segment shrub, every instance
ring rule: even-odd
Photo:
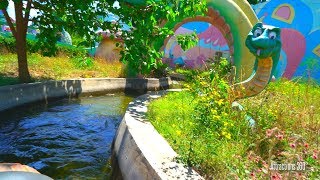
[[[46,47],[44,44],[38,44],[37,40],[27,39],[27,52],[32,53],[39,53],[46,56],[50,56],[63,55],[71,57],[79,57],[79,56],[83,57],[87,56],[87,51],[84,49],[80,47],[75,47],[71,45],[68,45],[59,43],[53,48]],[[16,44],[15,39],[11,36],[7,34],[3,33],[0,33],[0,48],[1,50],[6,52],[15,53],[16,51]]]
[[[80,69],[89,69],[93,67],[94,63],[92,58],[91,57],[87,57],[79,56],[80,57],[76,57],[72,59],[74,63],[75,66]]]
[[[320,153],[319,146],[320,138],[319,133],[320,105],[318,100],[320,96],[319,85],[304,83],[283,80],[270,83],[266,89],[256,96],[239,100],[244,107],[244,111],[234,111],[231,107],[232,98],[229,94],[229,86],[228,81],[230,74],[230,66],[226,60],[217,61],[206,71],[182,71],[188,78],[189,82],[185,85],[188,91],[168,95],[151,103],[148,110],[148,117],[156,128],[169,142],[179,155],[179,160],[191,166],[199,172],[207,179],[304,179],[308,178],[313,179],[319,178],[320,163],[319,159]],[[286,171],[269,169],[274,164],[293,164],[306,169]],[[255,121],[255,126],[251,127],[246,119],[248,113]]]

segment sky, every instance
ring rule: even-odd
[[[8,13],[11,18],[15,20],[15,14],[14,7],[14,3],[13,1],[9,1],[9,7],[7,9]],[[30,14],[31,17],[35,16],[37,14],[36,11],[31,9]],[[27,23],[30,25],[33,23],[31,22]]]

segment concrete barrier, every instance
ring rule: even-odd
[[[119,127],[113,143],[112,152],[112,166],[113,168],[112,179],[144,180],[155,179],[203,179],[201,176],[190,168],[184,167],[184,165],[176,162],[177,155],[167,142],[154,128],[150,122],[146,121],[145,113],[147,110],[147,105],[150,100],[161,96],[166,91],[160,91],[159,93],[147,94],[139,97],[129,104],[124,117]]]
[[[168,88],[171,83],[171,78],[152,79],[154,78],[145,79],[105,78],[95,78],[93,79],[80,79],[57,81],[51,81],[35,83],[6,86],[0,87],[0,111],[6,110],[11,108],[29,103],[44,101],[46,102],[52,98],[74,97],[83,94],[104,92],[136,91],[140,93],[144,93],[148,91],[158,91],[158,93],[150,93],[139,97],[130,103],[119,127],[112,148],[113,179],[128,179],[132,180],[155,179],[204,179],[190,168],[187,168],[182,164],[176,162],[177,155],[167,142],[154,128],[145,118],[145,113],[147,109],[146,105],[150,100],[161,96],[166,91],[160,91]]]
[[[81,94],[104,92],[135,91],[142,93],[149,91],[162,90],[168,88],[171,83],[171,78],[163,78],[159,79],[153,78],[142,79],[136,78],[91,78],[87,79],[76,79],[56,81],[50,81],[16,85],[4,86],[0,87],[0,112],[11,108],[29,103],[45,101],[46,103],[50,99],[56,98],[71,97],[75,97]]]

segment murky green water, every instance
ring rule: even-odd
[[[83,97],[79,99],[65,100],[57,101],[48,105],[34,105],[31,107],[17,108],[13,111],[9,111],[0,114],[0,162],[18,162],[33,167],[43,174],[47,175],[55,179],[108,179],[110,171],[110,166],[108,162],[111,153],[110,149],[113,138],[127,106],[133,97],[117,94],[98,97]]]

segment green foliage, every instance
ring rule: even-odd
[[[198,71],[193,71],[192,77],[188,78],[192,81],[187,85],[187,88],[191,94],[194,100],[193,102],[195,105],[192,115],[194,123],[194,129],[191,134],[193,138],[206,137],[210,137],[211,141],[213,139],[218,140],[235,138],[235,134],[237,130],[234,126],[234,120],[240,117],[236,114],[232,113],[231,104],[229,97],[229,89],[228,78],[230,74],[231,64],[225,59],[221,59],[221,60],[212,64],[210,69],[204,72]],[[186,161],[192,164],[189,165],[199,164],[199,162],[193,162],[190,158]],[[211,142],[204,145],[212,146]],[[191,140],[190,144],[194,143]],[[210,146],[205,148],[210,149]]]
[[[67,56],[70,57],[87,57],[87,51],[84,49],[80,47],[75,47],[70,45],[60,44],[56,44],[57,48],[58,54],[62,54]]]
[[[320,71],[320,63],[319,59],[313,58],[309,58],[301,64],[303,65],[301,66],[305,66],[307,71],[306,72],[306,76],[310,79],[312,74],[314,74],[316,72]]]
[[[106,29],[110,29],[110,22],[105,22],[99,17],[106,17],[108,12],[107,9],[111,8],[113,3],[110,3],[110,1],[96,1],[92,0],[84,1],[80,3],[78,1],[74,1],[48,0],[50,1],[43,2],[35,1],[33,2],[34,8],[38,9],[40,16],[35,16],[32,20],[35,26],[39,27],[40,33],[38,36],[38,42],[39,46],[43,49],[43,51],[49,54],[54,54],[57,49],[54,45],[59,37],[59,32],[62,32],[64,28],[68,31],[78,35],[80,37],[84,37],[92,45],[96,36],[95,31],[99,28]]]
[[[195,44],[196,46],[199,40],[197,35],[196,32],[194,32],[190,34],[181,34],[176,36],[178,44],[181,46],[182,50],[186,51],[186,50],[191,48],[195,46]]]
[[[67,55],[65,56],[72,57],[80,57],[78,56],[84,57],[87,55],[87,51],[80,47],[76,47],[69,45],[61,44],[57,44],[54,46],[55,50],[49,50],[53,48],[48,48],[50,47],[44,48],[40,48],[43,46],[39,46],[38,42],[35,40],[27,39],[27,51],[30,53],[39,53],[45,56],[54,56],[60,54]],[[6,35],[4,34],[0,34],[0,49],[4,50],[11,53],[15,53],[16,51],[16,39],[11,36]]]
[[[77,1],[55,0],[50,0],[46,1],[33,1],[30,7],[36,9],[39,15],[32,18],[33,25],[39,28],[40,33],[37,37],[37,46],[33,48],[29,47],[34,52],[41,50],[41,53],[48,56],[56,55],[59,48],[55,44],[59,37],[59,33],[64,29],[85,38],[91,47],[95,40],[99,38],[94,32],[100,28],[103,30],[109,29],[114,34],[121,31],[122,23],[128,24],[132,30],[122,33],[121,37],[125,44],[125,48],[123,48],[121,61],[126,64],[132,75],[135,76],[138,74],[160,76],[165,73],[166,66],[162,62],[163,52],[160,52],[157,44],[164,42],[164,39],[173,34],[171,28],[162,26],[164,21],[168,23],[179,21],[186,17],[194,16],[200,14],[206,10],[206,0],[188,0],[184,1],[164,0],[159,1],[155,0],[146,1],[145,5],[139,5],[131,6],[129,3],[121,1],[120,4],[121,8],[112,8],[113,2],[103,0],[101,1],[88,0],[80,3]],[[108,13],[113,13],[119,17],[116,23],[107,22],[103,19],[108,16]],[[22,10],[21,14],[25,14],[28,10],[26,5]]]
[[[85,38],[81,36],[76,33],[70,33],[70,34],[72,38],[72,42],[74,46],[81,47],[89,47],[91,46],[90,42],[88,42]],[[100,42],[99,40],[98,42]]]
[[[64,29],[69,30],[78,34],[82,37],[84,37],[90,42],[94,42],[96,34],[95,32],[99,27],[105,30],[110,28],[111,22],[105,22],[99,17],[106,17],[108,13],[108,9],[112,7],[113,2],[103,0],[99,1],[91,0],[82,1],[80,4],[79,1],[56,0],[36,1],[28,0],[30,1],[22,0],[13,0],[15,8],[15,13],[17,17],[15,24],[7,16],[6,20],[8,20],[7,24],[13,24],[14,27],[11,27],[12,32],[17,41],[22,43],[17,44],[18,54],[18,65],[19,79],[23,82],[30,82],[31,80],[30,74],[28,68],[26,55],[26,43],[25,45],[28,22],[32,22],[34,26],[38,28],[40,32],[37,36],[37,48],[40,49],[42,54],[49,56],[55,55],[58,49],[56,45],[55,45],[61,33]],[[5,13],[8,4],[7,0],[2,0],[0,6]],[[31,10],[37,10],[37,16],[32,17],[28,16]],[[93,46],[93,43],[89,44]]]
[[[56,55],[71,57],[75,66],[76,67],[80,69],[88,69],[93,67],[93,63],[94,63],[92,58],[87,56],[87,51],[84,49],[80,47],[75,47],[71,45],[61,44],[57,44],[54,46],[56,50],[52,50],[52,46],[51,48],[39,48],[42,46],[39,46],[37,41],[28,39],[27,42],[27,49],[28,53],[39,53],[45,56],[58,56]],[[8,52],[15,53],[16,51],[15,39],[12,37],[7,37],[0,35],[0,49],[4,50],[4,49]],[[30,64],[30,59],[29,62]]]
[[[74,58],[73,59],[73,60],[75,64],[76,67],[82,69],[89,69],[93,67],[94,63],[93,59],[90,57],[76,57]]]
[[[14,52],[16,49],[15,39],[14,38],[9,36],[9,37],[2,34],[0,34],[0,47],[1,49],[5,49],[10,52]]]
[[[249,3],[254,5],[255,4],[261,3],[262,2],[266,2],[266,0],[247,0]]]
[[[0,3],[0,10],[5,9],[7,8],[9,4],[8,0],[1,0]]]
[[[12,85],[17,84],[19,83],[19,79],[16,77],[11,77],[5,76],[1,74],[0,75],[0,86],[8,85]]]
[[[258,2],[258,0],[246,0],[251,4],[257,4]]]
[[[320,86],[314,84],[285,81],[272,82],[265,91],[254,97],[238,100],[244,107],[244,111],[237,111],[232,109],[230,100],[227,80],[229,75],[230,66],[226,60],[214,63],[211,69],[203,72],[181,71],[188,76],[189,81],[186,85],[187,90],[180,93],[170,93],[163,98],[152,102],[148,108],[148,118],[160,133],[164,136],[179,155],[179,159],[196,169],[207,179],[269,179],[273,177],[281,177],[285,179],[317,179],[320,175],[319,147],[317,142],[320,142],[319,130],[320,124],[320,90]],[[306,171],[283,171],[270,169],[272,163],[293,164],[306,163]],[[255,127],[250,127],[246,117],[248,113],[256,122]]]
[[[171,29],[163,25],[164,22],[170,23],[187,17],[194,16],[206,10],[206,2],[203,0],[193,0],[179,1],[179,2],[172,0],[148,0],[145,5],[137,5],[133,6],[124,2],[120,2],[120,9],[110,9],[111,12],[119,16],[118,23],[113,24],[111,30],[114,32],[118,32],[121,27],[119,22],[127,24],[131,27],[130,31],[123,31],[121,36],[125,45],[121,53],[121,61],[125,63],[131,71],[133,76],[140,74],[146,75],[153,74],[157,74],[161,75],[166,67],[162,62],[163,52],[159,51],[160,47],[156,46],[159,42],[163,43],[166,38],[174,33]]]

